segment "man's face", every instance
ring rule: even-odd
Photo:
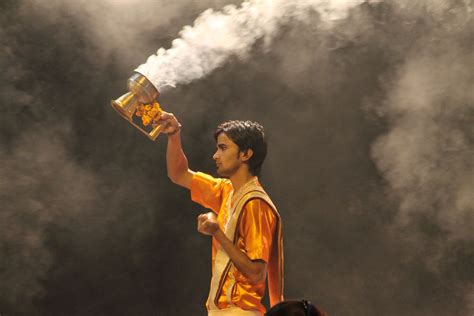
[[[222,132],[218,136],[216,145],[217,149],[213,157],[216,163],[217,171],[220,176],[229,177],[233,175],[241,166],[243,163],[240,158],[240,154],[239,150],[238,145],[233,142],[226,134]]]

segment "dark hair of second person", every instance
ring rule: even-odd
[[[265,313],[265,316],[328,316],[320,310],[313,304],[305,300],[286,300],[275,305]]]

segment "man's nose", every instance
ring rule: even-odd
[[[213,156],[213,159],[216,160],[217,160],[218,156],[218,152],[216,151]]]

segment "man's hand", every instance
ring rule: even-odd
[[[173,134],[181,129],[181,125],[174,115],[174,114],[163,111],[158,122],[159,123],[163,125],[161,132],[167,134]]]
[[[252,284],[256,284],[265,281],[266,273],[266,262],[262,260],[250,260],[246,253],[237,248],[237,247],[225,234],[220,228],[217,221],[216,213],[210,212],[199,215],[197,219],[197,228],[200,233],[207,235],[212,235],[228,255],[231,260],[237,269],[245,275]]]
[[[219,229],[219,227],[216,214],[213,212],[207,212],[209,213],[200,214],[197,218],[197,230],[201,233],[207,235],[213,236]]]

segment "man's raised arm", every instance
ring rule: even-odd
[[[168,138],[166,158],[168,176],[172,182],[184,187],[190,189],[192,179],[194,172],[189,169],[187,159],[182,148],[180,135],[181,125],[172,113],[163,112],[160,118],[161,123],[165,126],[164,127],[161,132],[167,134]]]

